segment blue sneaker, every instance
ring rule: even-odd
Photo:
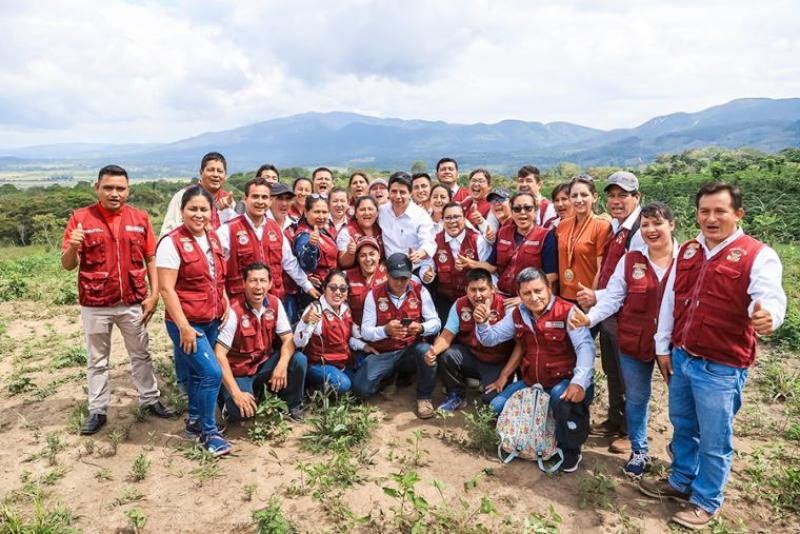
[[[649,466],[650,458],[646,452],[633,451],[628,462],[623,468],[623,473],[628,476],[636,480],[640,479]]]
[[[186,439],[193,439],[195,440],[201,438],[202,432],[201,423],[197,420],[192,420],[187,418],[185,421],[185,427],[183,435]]]
[[[229,442],[228,442],[218,433],[204,435],[201,442],[208,452],[217,457],[225,455],[231,452],[232,448]]]
[[[437,408],[437,411],[446,412],[453,412],[460,409],[464,408],[466,405],[466,399],[460,394],[456,392],[451,392],[448,396],[446,400]]]

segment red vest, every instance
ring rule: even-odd
[[[604,255],[600,270],[600,274],[598,280],[597,289],[605,289],[610,279],[614,272],[619,261],[626,254],[630,229],[624,228],[615,234],[609,235],[604,248]]]
[[[683,348],[691,354],[733,367],[746,368],[753,364],[756,352],[756,337],[748,313],[748,307],[751,301],[748,290],[753,262],[764,244],[747,235],[742,235],[707,261],[702,246],[695,240],[690,240],[681,247],[676,263],[674,319],[672,342],[674,346]]]
[[[393,319],[409,318],[416,322],[422,322],[422,309],[421,286],[413,281],[409,281],[406,297],[400,308],[396,308],[388,292],[388,284],[383,284],[372,290],[376,307],[376,326],[383,326]],[[397,339],[389,337],[383,340],[370,343],[380,354],[408,347],[419,340],[419,336],[408,336],[401,339]]]
[[[519,307],[514,308],[513,317],[515,329],[515,338],[522,344],[523,352],[520,368],[524,381],[529,385],[539,383],[546,388],[552,387],[562,380],[572,378],[577,359],[575,351],[567,332],[567,319],[573,304],[557,297],[549,310],[535,321],[533,332],[523,321]]]
[[[227,222],[229,229],[229,258],[227,262],[226,287],[230,298],[240,295],[244,292],[244,282],[242,276],[245,267],[254,262],[263,262],[269,266],[272,277],[272,286],[270,293],[282,299],[285,293],[282,274],[282,254],[283,234],[275,221],[267,218],[264,225],[262,237],[260,241],[255,232],[244,216],[240,215]]]
[[[346,272],[350,287],[348,301],[353,321],[360,326],[363,318],[363,308],[366,297],[370,290],[386,283],[387,279],[387,272],[384,264],[380,263],[377,267],[369,284],[363,275],[359,266],[354,267],[346,270]]]
[[[268,294],[264,304],[265,308],[260,319],[248,304],[244,302],[243,298],[232,301],[231,306],[231,312],[235,312],[238,318],[237,327],[227,358],[233,375],[238,377],[251,376],[255,374],[259,366],[272,355],[272,349],[278,312],[278,299],[274,296]]]
[[[457,270],[455,263],[456,258],[454,257],[450,246],[445,239],[446,234],[444,230],[436,235],[435,240],[437,247],[435,258],[438,281],[437,292],[453,301],[465,295],[466,285],[465,278],[468,270]],[[459,254],[474,260],[478,260],[478,252],[477,247],[478,233],[470,229],[464,229],[465,234],[460,249]]]
[[[545,219],[546,215],[547,209],[550,205],[550,201],[545,198],[540,198],[539,212],[538,216],[539,218],[540,226],[547,229],[551,228],[552,224],[557,218],[557,216],[553,217],[549,219]]]
[[[346,225],[349,237],[357,242],[361,238],[367,236],[354,219]],[[379,254],[382,259],[384,256],[382,234],[377,222],[373,224],[373,237],[377,240],[379,247]]]
[[[618,316],[618,342],[620,351],[626,355],[645,362],[652,361],[655,357],[655,347],[654,336],[656,332],[661,301],[668,276],[664,276],[660,282],[644,254],[638,251],[630,251],[625,256],[625,279],[627,287],[627,294]]]
[[[455,305],[459,320],[459,331],[456,337],[456,343],[469,347],[474,356],[482,362],[495,364],[507,361],[513,349],[514,341],[510,340],[492,347],[485,347],[478,341],[475,331],[475,324],[472,314],[472,306],[467,297],[463,296],[456,301]],[[505,310],[503,303],[504,299],[500,294],[495,294],[492,303],[489,324],[495,324],[504,318]]]
[[[313,334],[305,350],[310,364],[322,364],[333,365],[341,369],[347,365],[351,354],[349,343],[352,331],[353,319],[348,308],[340,318],[329,310],[324,310],[322,314],[321,336]]]
[[[216,233],[212,230],[207,233],[209,244],[214,255],[215,269],[215,278],[212,279],[205,253],[200,248],[195,239],[185,226],[181,225],[164,237],[172,240],[182,260],[178,272],[175,288],[184,314],[189,322],[207,323],[222,316],[224,309],[224,291],[225,265],[223,251]],[[165,319],[173,321],[168,312]]]
[[[147,272],[144,253],[146,231],[151,231],[148,217],[145,212],[127,205],[121,207],[118,235],[116,239],[97,204],[74,211],[73,217],[83,228],[85,238],[80,248],[80,261],[78,279],[79,301],[82,306],[99,307],[113,306],[121,302],[128,305],[141,303],[147,295],[148,290],[146,278]]]
[[[502,225],[496,238],[497,246],[496,260],[499,276],[498,289],[506,295],[516,295],[516,278],[519,272],[528,267],[541,268],[542,264],[541,256],[545,239],[548,231],[542,227],[534,226],[524,238],[522,243],[518,247],[515,240],[516,224]]]
[[[285,295],[296,295],[300,289],[288,273],[282,270],[281,269],[282,276],[281,276]],[[289,241],[289,244],[293,251],[294,238],[297,229],[296,224],[293,223],[283,230],[283,237]]]
[[[452,198],[452,202],[456,202],[459,203],[471,196],[469,191],[467,188],[463,187],[457,185],[457,191],[453,194]]]
[[[464,212],[466,218],[469,220],[470,213],[474,209],[478,211],[485,218],[487,217],[489,212],[491,208],[491,205],[488,200],[480,200],[476,202],[472,195],[461,201],[461,205]]]
[[[338,252],[335,240],[326,228],[319,231],[319,239],[318,246],[319,252],[317,266],[313,273],[309,273],[317,276],[323,281],[329,270],[337,268],[338,264]],[[295,233],[295,237],[303,233],[309,233],[313,232],[313,228],[303,219],[298,225]]]

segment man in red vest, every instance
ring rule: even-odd
[[[609,177],[605,189],[607,198],[606,207],[612,218],[612,231],[606,243],[596,290],[602,292],[606,287],[620,259],[629,251],[645,251],[646,246],[639,231],[640,207],[639,179],[632,173],[618,170]],[[617,316],[613,315],[600,323],[599,328],[602,367],[608,383],[609,406],[607,418],[602,422],[592,426],[591,433],[596,436],[616,437],[608,447],[611,452],[621,454],[630,452],[630,441],[627,437],[625,410],[625,390],[619,362],[619,346],[617,336]],[[597,303],[595,292],[590,288],[586,288],[581,285],[577,297],[579,303],[585,310]]]
[[[493,324],[503,319],[505,315],[504,298],[496,292],[489,271],[481,268],[475,268],[468,271],[465,277],[466,295],[457,299],[450,309],[445,326],[426,354],[426,362],[430,364],[436,363],[437,357],[441,357],[440,373],[448,394],[446,401],[439,406],[438,411],[453,412],[466,406],[465,392],[466,388],[465,382],[466,378],[475,378],[480,381],[481,401],[487,404],[493,399],[496,393],[486,391],[486,387],[497,380],[513,348],[513,341],[510,340],[495,347],[484,347],[477,339],[475,329],[474,311],[485,303],[489,308],[489,323]]]
[[[701,529],[713,520],[724,500],[723,491],[731,469],[733,457],[733,420],[741,405],[743,387],[756,355],[757,335],[769,335],[783,323],[786,309],[786,296],[782,288],[782,265],[774,250],[744,233],[738,225],[744,215],[741,191],[735,186],[720,181],[705,184],[696,195],[697,221],[701,234],[682,245],[667,281],[660,309],[658,330],[655,336],[657,357],[662,360],[669,380],[669,416],[674,429],[671,445],[673,460],[668,480],[642,481],[640,488],[645,495],[688,502],[688,506],[673,516],[672,521],[689,528]]]
[[[534,195],[537,207],[535,218],[535,225],[549,229],[557,217],[557,214],[553,205],[547,198],[541,195],[540,191],[542,184],[542,179],[538,168],[531,165],[524,165],[517,171],[517,188],[518,192],[527,192]]]
[[[244,292],[244,281],[242,275],[246,266],[254,262],[262,262],[268,264],[271,271],[276,273],[285,272],[305,291],[314,299],[319,298],[319,293],[313,286],[292,252],[290,242],[284,235],[277,222],[266,216],[271,200],[271,187],[265,178],[254,178],[245,183],[244,188],[245,213],[230,220],[217,230],[227,263],[226,278],[226,290],[232,301]],[[283,300],[285,293],[282,276],[276,276],[271,285],[270,293]]]
[[[448,157],[443,157],[437,162],[436,171],[436,176],[438,181],[450,189],[451,193],[451,198],[453,202],[460,202],[468,198],[470,194],[468,189],[459,186],[457,182],[459,177],[458,164],[455,159]]]
[[[271,293],[272,277],[269,266],[259,261],[246,266],[243,272],[244,292],[240,298],[231,301],[231,308],[226,321],[220,330],[215,349],[215,353],[222,372],[222,394],[229,420],[234,421],[254,416],[259,402],[263,399],[265,384],[287,403],[290,416],[296,420],[302,420],[302,402],[307,364],[306,356],[295,350],[291,327],[282,303]],[[273,352],[273,345],[276,339],[280,340],[280,350]]]
[[[430,346],[422,337],[435,335],[439,331],[441,324],[429,293],[422,285],[412,280],[412,264],[408,256],[402,253],[394,253],[387,260],[388,279],[386,283],[371,290],[365,299],[361,329],[362,338],[380,353],[368,355],[352,379],[353,391],[361,398],[369,397],[377,392],[383,380],[392,376],[396,373],[407,376],[417,373],[417,416],[423,419],[432,417],[435,412],[432,402],[432,396],[436,380],[436,363],[426,363],[425,356]]]
[[[158,417],[171,417],[175,413],[161,404],[149,348],[149,339],[146,326],[158,303],[158,281],[155,264],[155,239],[147,213],[127,205],[129,187],[127,171],[116,165],[109,165],[100,170],[95,188],[99,203],[74,211],[68,222],[63,242],[61,264],[67,271],[79,267],[78,282],[82,321],[88,350],[87,369],[89,408],[90,415],[81,430],[82,435],[94,434],[105,424],[110,397],[108,372],[112,328],[115,324],[119,329],[130,358],[133,380],[139,394],[139,404]]]

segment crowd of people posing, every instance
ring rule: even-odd
[[[359,172],[350,175],[348,189],[336,186],[327,167],[285,185],[274,166],[265,164],[245,186],[240,202],[223,189],[228,165],[219,152],[202,157],[199,182],[174,194],[158,240],[145,212],[128,205],[128,174],[116,164],[101,168],[96,185],[98,203],[73,212],[65,232],[62,263],[66,269],[78,268],[79,299],[88,352],[89,415],[82,433],[93,434],[105,424],[109,397],[108,372],[113,324],[122,332],[141,406],[161,418],[175,415],[161,403],[148,346],[147,324],[160,297],[164,302],[166,331],[173,342],[177,382],[189,399],[184,433],[218,456],[232,449],[218,428],[217,406],[228,425],[254,416],[266,388],[283,398],[293,419],[301,420],[304,396],[311,389],[366,398],[414,383],[418,418],[465,408],[470,381],[477,381],[480,400],[499,415],[513,392],[538,383],[549,393],[553,416],[579,418],[578,427],[589,426],[589,406],[594,396],[595,337],[599,335],[601,364],[608,383],[609,409],[603,421],[590,427],[592,435],[610,437],[610,451],[629,456],[623,472],[639,480],[650,464],[647,430],[653,368],[668,382],[672,469],[668,480],[640,480],[644,494],[691,503],[672,519],[693,529],[709,523],[720,507],[733,456],[732,428],[747,374],[756,354],[756,335],[768,335],[783,322],[786,305],[780,260],[772,249],[742,232],[742,193],[732,184],[711,181],[699,190],[695,199],[699,236],[679,245],[672,210],[660,201],[642,205],[637,176],[621,170],[604,181],[606,214],[599,215],[597,182],[584,174],[554,187],[549,199],[542,196],[539,169],[527,165],[517,171],[515,192],[494,188],[488,169],[471,170],[466,187],[460,187],[457,161],[445,157],[437,163],[435,176],[395,172],[388,181]],[[564,457],[560,471],[574,472],[581,461],[581,443],[559,442]],[[445,398],[435,405],[437,377],[444,384]]]

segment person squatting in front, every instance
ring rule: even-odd
[[[539,383],[550,396],[550,407],[556,422],[556,440],[564,455],[561,471],[574,472],[582,459],[581,447],[588,434],[589,409],[593,396],[593,373],[595,349],[589,329],[582,327],[567,331],[568,320],[574,312],[575,305],[552,294],[545,273],[540,269],[529,267],[522,270],[517,277],[517,286],[521,303],[497,323],[491,324],[487,306],[482,306],[473,313],[478,341],[485,346],[492,347],[512,339],[516,340],[514,350],[497,380],[486,387],[485,393],[498,393],[489,404],[498,415],[513,392]],[[523,379],[507,384],[518,368]],[[567,427],[575,432],[567,432]]]
[[[246,266],[243,271],[244,293],[231,302],[231,308],[216,340],[215,353],[221,369],[223,386],[221,400],[224,404],[224,414],[230,423],[254,416],[258,405],[263,399],[266,385],[287,404],[289,416],[295,420],[302,420],[302,403],[307,365],[306,355],[296,351],[287,314],[280,300],[269,292],[274,280],[269,266],[261,262],[255,262]],[[272,350],[277,341],[280,345],[279,350]]]

